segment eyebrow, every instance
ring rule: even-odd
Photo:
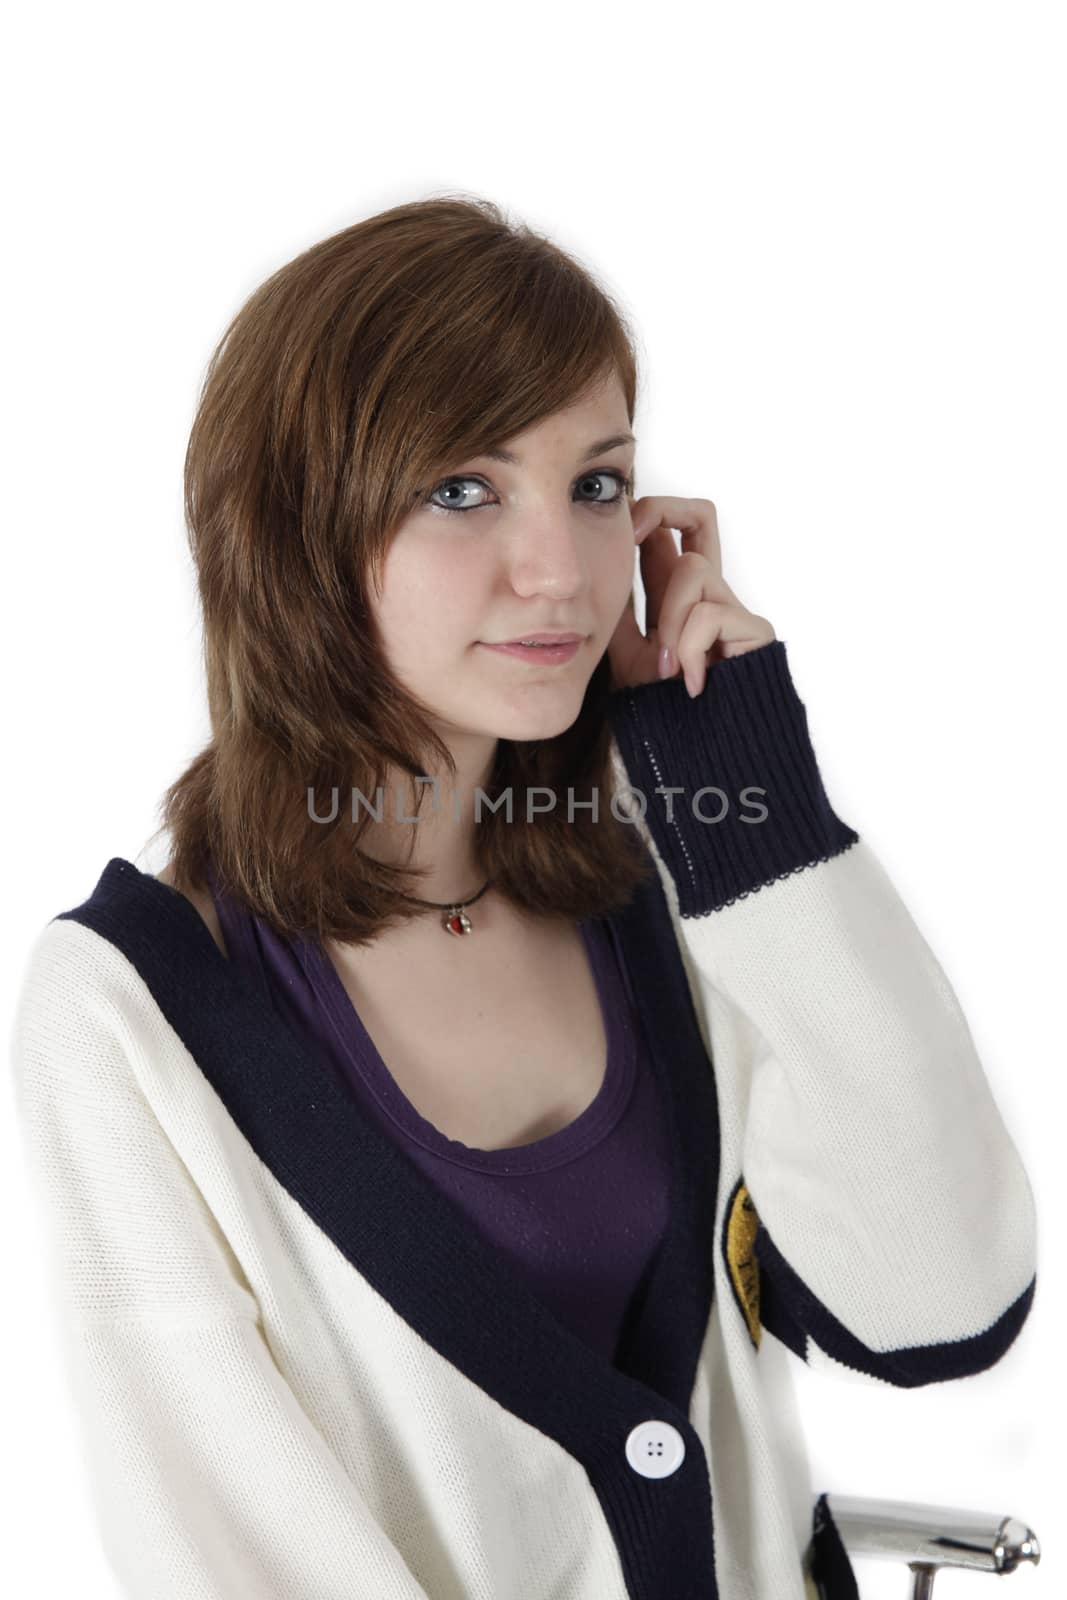
[[[586,462],[601,453],[625,444],[637,443],[636,436],[631,433],[620,433],[595,442],[586,451],[579,459]],[[485,458],[513,465],[518,464],[519,458],[511,451],[502,448],[480,452]]]

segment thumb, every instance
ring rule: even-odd
[[[635,686],[658,678],[659,643],[657,629],[651,628],[647,636],[642,633],[636,619],[633,592],[622,613],[608,646],[608,655],[615,684],[619,687]]]

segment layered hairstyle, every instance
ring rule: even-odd
[[[559,247],[483,199],[445,196],[398,205],[324,239],[272,274],[241,306],[212,353],[198,400],[184,467],[185,515],[201,605],[210,739],[163,796],[160,809],[176,888],[205,887],[209,860],[221,885],[279,932],[361,944],[418,914],[422,868],[379,861],[359,846],[390,769],[413,778],[456,772],[451,753],[386,664],[370,603],[390,541],[427,480],[513,436],[617,374],[633,421],[637,381],[636,353],[624,314],[584,267]],[[554,738],[523,743],[500,737],[474,838],[474,860],[496,891],[534,913],[583,918],[621,909],[654,868],[634,825],[609,804],[619,787],[608,714],[614,685],[606,652],[593,670],[577,721]],[[409,803],[421,808],[431,787],[423,781]],[[509,789],[513,806],[492,809]],[[369,803],[349,805],[354,790]]]

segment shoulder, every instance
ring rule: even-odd
[[[48,1124],[59,1104],[76,1106],[85,1114],[102,1099],[129,1093],[130,1040],[148,1016],[155,1021],[155,1004],[128,955],[103,931],[67,914],[52,918],[35,936],[18,988],[9,1048],[20,1108]]]
[[[224,937],[212,896],[208,890],[195,886],[183,888],[175,884],[172,869],[172,863],[168,863],[156,876],[159,881],[179,890],[198,912],[211,933],[214,940],[223,955],[227,955]]]
[[[117,856],[109,861],[90,896],[40,927],[31,943],[17,991],[10,1045],[21,1095],[27,1100],[104,1092],[133,1093],[131,1068],[138,1042],[157,1033],[161,1023],[160,984],[172,978],[182,988],[182,961],[195,931],[179,903],[168,904],[179,893],[167,870],[153,878]],[[180,896],[194,905],[224,955],[224,942],[209,894],[192,893]],[[162,897],[152,887],[160,879],[173,893]]]

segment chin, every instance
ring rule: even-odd
[[[517,714],[501,720],[496,736],[515,742],[529,742],[553,739],[568,730],[579,717],[584,699],[579,695],[569,709],[557,709],[551,714],[546,713],[525,715]]]

